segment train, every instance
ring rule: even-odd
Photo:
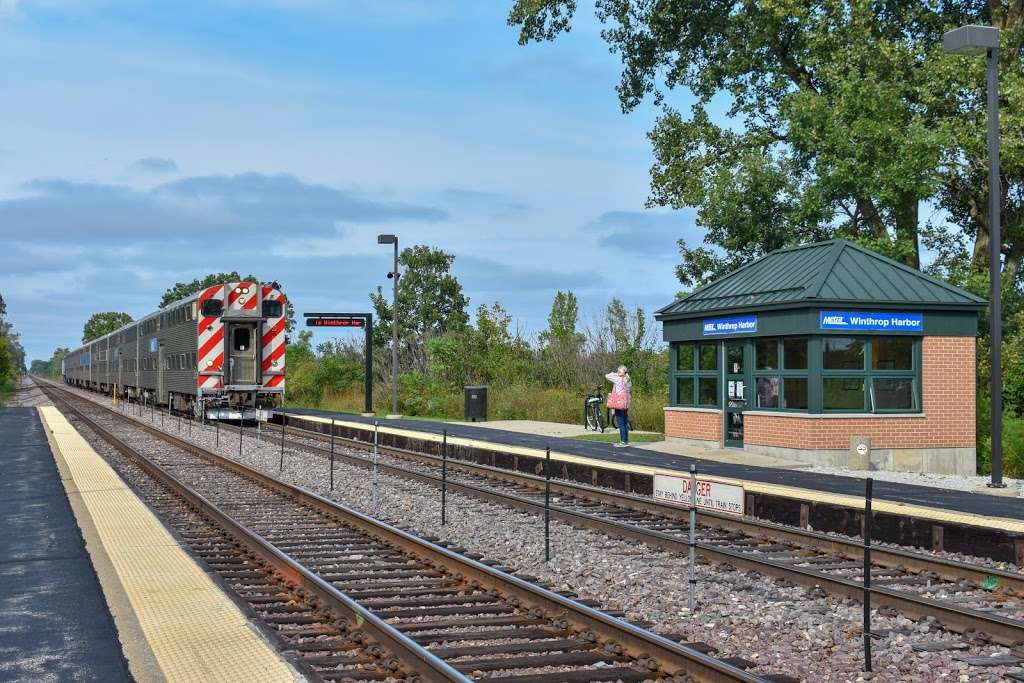
[[[70,351],[62,362],[62,379],[70,385],[190,413],[210,419],[249,420],[282,405],[285,391],[286,313],[286,298],[277,283],[231,282],[210,286]]]

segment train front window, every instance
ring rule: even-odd
[[[207,299],[203,303],[201,312],[203,316],[220,317],[223,311],[223,302],[219,299]]]
[[[283,307],[280,301],[273,300],[263,301],[262,308],[262,316],[268,318],[276,318],[281,316],[283,311]]]
[[[239,327],[234,329],[233,336],[233,347],[235,351],[246,351],[250,346],[250,340],[251,336],[249,327]]]

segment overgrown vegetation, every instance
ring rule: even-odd
[[[7,318],[7,312],[6,303],[0,294],[0,405],[4,405],[16,388],[25,369],[25,355],[18,333],[14,331],[13,326]]]
[[[578,302],[573,292],[556,293],[546,329],[535,339],[528,339],[514,326],[512,318],[499,302],[478,305],[471,321],[462,287],[449,270],[455,257],[437,249],[416,245],[400,253],[402,272],[399,282],[399,409],[404,415],[459,419],[463,413],[463,385],[487,384],[489,419],[531,419],[569,423],[582,422],[582,394],[599,386],[608,390],[604,375],[621,363],[629,366],[634,385],[633,424],[638,429],[663,431],[663,408],[667,394],[667,351],[659,344],[643,309],[628,309],[618,298],[611,301],[595,323],[580,327]],[[311,333],[305,330],[289,343],[287,354],[289,404],[360,412],[363,407],[363,339],[335,339],[313,346]],[[379,290],[370,297],[376,314],[374,411],[381,413],[390,412],[391,331],[392,309],[389,299]]]

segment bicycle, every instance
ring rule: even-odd
[[[600,431],[603,434],[606,425],[604,417],[601,410],[601,406],[604,401],[604,395],[599,387],[593,393],[585,395],[583,410],[583,425],[586,430]]]

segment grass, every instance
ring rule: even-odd
[[[6,405],[15,391],[17,384],[14,380],[7,380],[9,381],[0,382],[0,406]]]
[[[600,434],[596,433],[577,436],[572,438],[580,440],[608,443],[616,443],[620,440],[617,430]],[[631,443],[641,443],[658,442],[664,440],[664,435],[660,433],[642,433],[632,432],[629,437]]]
[[[579,393],[571,390],[512,385],[489,388],[487,419],[492,420],[535,420],[565,424],[582,424],[582,397]],[[399,398],[399,412],[409,419],[462,420],[463,398],[461,391],[447,391],[426,396],[410,397],[403,392]],[[631,421],[636,429],[661,433],[664,428],[663,406],[667,404],[667,396],[635,394],[630,413]],[[341,392],[327,390],[320,401],[289,401],[290,406],[315,408],[350,413],[361,413],[363,406],[363,393],[360,386]],[[374,390],[374,413],[382,417],[391,412],[390,386],[379,386]]]

